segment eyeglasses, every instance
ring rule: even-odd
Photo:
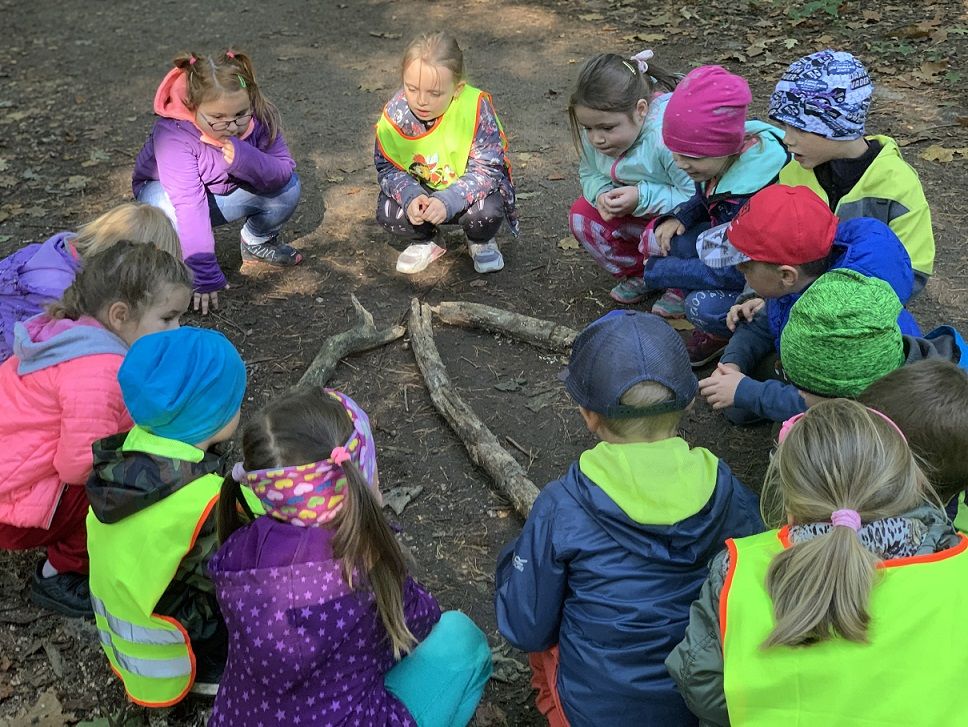
[[[212,121],[199,111],[198,114],[210,127],[213,131],[222,131],[228,129],[231,125],[238,129],[245,128],[253,115],[251,111],[228,121]]]

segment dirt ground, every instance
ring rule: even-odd
[[[631,53],[652,46],[664,62],[679,69],[718,62],[748,77],[754,92],[753,113],[764,114],[769,92],[787,62],[828,45],[852,50],[868,62],[878,87],[868,129],[895,136],[920,174],[932,207],[938,247],[937,273],[913,308],[926,331],[940,322],[967,325],[968,273],[960,251],[968,218],[962,200],[968,150],[964,104],[967,18],[959,2],[708,0],[690,4],[601,0],[456,0],[190,3],[183,0],[101,3],[0,0],[4,37],[0,56],[0,254],[76,226],[129,197],[131,164],[152,123],[151,98],[177,50],[217,51],[231,45],[252,54],[263,89],[279,105],[305,194],[286,231],[307,260],[294,272],[239,272],[238,227],[219,232],[219,256],[232,284],[216,316],[186,316],[187,324],[216,326],[233,340],[249,365],[250,385],[244,415],[299,379],[323,339],[349,326],[353,292],[383,326],[404,320],[411,299],[480,301],[579,328],[611,308],[608,277],[582,252],[569,248],[566,212],[578,192],[575,155],[569,136],[565,107],[581,60],[599,50]],[[522,215],[522,235],[501,237],[507,266],[501,273],[479,277],[459,244],[421,276],[407,277],[394,273],[395,251],[372,219],[377,188],[372,165],[372,125],[396,84],[399,59],[406,41],[419,31],[448,28],[461,39],[470,81],[492,92],[510,140]],[[361,402],[375,423],[384,486],[423,486],[399,519],[423,579],[445,607],[466,610],[485,630],[501,658],[475,723],[482,725],[538,725],[522,654],[509,650],[496,631],[492,610],[493,568],[500,547],[516,535],[521,523],[431,405],[406,340],[343,362],[331,382]],[[0,553],[0,725],[69,724],[117,713],[125,701],[88,623],[52,616],[28,604],[30,573],[41,553]],[[556,477],[592,441],[555,377],[564,360],[497,336],[437,326],[437,343],[456,387],[539,485]],[[770,427],[734,429],[700,402],[684,423],[685,437],[721,455],[744,481],[757,486],[771,445]],[[203,725],[207,704],[189,701],[153,717],[154,724]]]

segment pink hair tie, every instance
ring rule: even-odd
[[[235,55],[234,51],[231,50],[227,50],[225,54],[229,59],[235,59]]]
[[[234,481],[240,483],[244,482],[247,473],[242,462],[241,461],[235,463],[231,471],[231,475]]]
[[[784,421],[780,428],[777,439],[778,443],[782,443],[787,437],[793,426],[805,416],[806,412],[802,412]],[[893,420],[883,413],[878,410],[871,407],[865,407],[869,412],[878,416],[890,425],[900,436],[907,444],[907,439],[904,433]]]
[[[192,66],[196,63],[197,59],[194,55],[191,55],[189,59],[189,65]]]
[[[647,73],[649,68],[648,61],[654,57],[654,52],[650,49],[646,49],[632,56],[631,60],[635,62],[639,70],[643,75]]]
[[[831,515],[831,524],[834,526],[842,526],[851,528],[855,531],[859,531],[861,527],[861,518],[856,510],[846,509],[835,510]]]
[[[345,447],[340,446],[334,448],[331,452],[330,458],[335,465],[340,465],[347,461],[351,458],[349,453]]]

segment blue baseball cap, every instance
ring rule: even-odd
[[[685,345],[680,335],[663,319],[651,313],[617,310],[609,313],[590,324],[575,339],[567,369],[562,376],[566,389],[580,406],[611,419],[635,418],[686,409],[698,393],[698,382],[692,370]],[[671,400],[644,407],[621,404],[621,398],[632,386],[643,382],[656,382],[668,388],[672,394]]]

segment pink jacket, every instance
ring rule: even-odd
[[[77,321],[50,318],[44,313],[16,325],[13,356],[0,365],[0,448],[4,458],[4,475],[0,480],[0,522],[20,527],[49,527],[65,485],[84,486],[92,468],[92,442],[129,429],[133,426],[122,399],[117,374],[127,348],[124,342],[92,318],[83,317]]]

